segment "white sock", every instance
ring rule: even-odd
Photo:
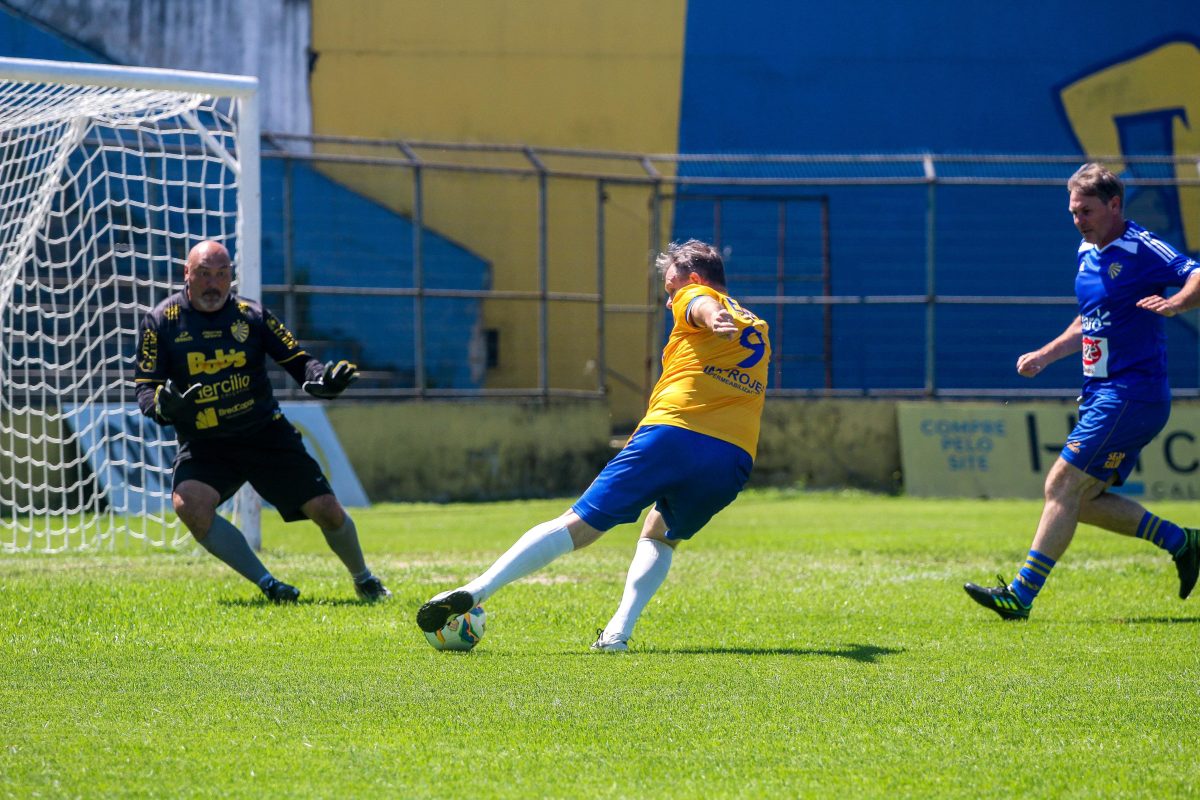
[[[645,607],[664,581],[670,569],[674,550],[669,545],[654,539],[640,538],[628,574],[623,596],[616,612],[604,630],[607,637],[615,636],[627,640]]]
[[[485,572],[462,588],[470,592],[476,603],[481,603],[502,587],[540,569],[559,557],[573,550],[574,546],[570,533],[558,520],[539,524],[528,531]]]

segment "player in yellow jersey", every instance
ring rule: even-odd
[[[657,260],[674,323],[663,356],[663,371],[651,397],[647,413],[623,450],[607,465],[576,503],[560,517],[531,528],[483,574],[461,587],[435,596],[417,611],[417,624],[423,631],[439,630],[451,616],[465,613],[504,586],[534,572],[564,554],[585,547],[615,525],[635,521],[649,504],[655,504],[645,520],[618,609],[592,646],[595,650],[624,651],[640,613],[665,579],[678,543],[693,536],[718,512],[734,500],[750,475],[756,451],[771,351],[767,324],[726,294],[723,260],[715,248],[696,240],[671,245]]]

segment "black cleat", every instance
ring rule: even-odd
[[[1000,585],[995,587],[983,587],[969,582],[964,585],[964,589],[971,598],[981,605],[996,612],[1004,620],[1027,620],[1032,606],[1023,605],[1011,590],[1005,580],[998,575]]]
[[[1192,528],[1183,528],[1186,537],[1184,546],[1172,556],[1176,566],[1180,582],[1179,595],[1180,599],[1187,599],[1197,582],[1198,575],[1200,575],[1200,529]]]
[[[355,582],[355,588],[356,594],[361,600],[372,603],[387,600],[391,598],[392,594],[382,583],[378,577],[372,576],[360,582]]]
[[[421,606],[416,615],[416,621],[421,630],[430,633],[437,631],[445,625],[451,616],[461,615],[469,611],[477,605],[469,591],[460,589],[435,597]]]
[[[261,587],[264,594],[270,602],[278,604],[284,604],[295,603],[298,599],[300,595],[300,590],[293,586],[280,581],[272,577],[266,584]]]

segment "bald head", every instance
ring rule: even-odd
[[[227,267],[231,265],[231,260],[227,249],[218,242],[210,240],[200,242],[193,247],[187,256],[186,268],[190,269],[197,266],[207,266],[216,270],[222,266]]]
[[[194,246],[189,253],[185,266],[184,277],[187,293],[192,306],[204,312],[214,312],[221,309],[230,295],[233,273],[233,268],[228,251],[221,243],[213,241],[203,241]]]

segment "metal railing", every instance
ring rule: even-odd
[[[1007,320],[996,335],[1011,338],[1011,358],[1054,337],[1073,316],[1071,253],[1077,239],[1066,213],[1065,179],[1086,159],[1123,164],[1131,193],[1157,193],[1181,208],[1200,194],[1200,155],[1087,158],[1075,155],[755,155],[637,154],[517,145],[490,145],[269,133],[263,158],[284,160],[284,242],[291,242],[294,165],[395,175],[389,201],[411,220],[411,286],[381,286],[368,275],[357,285],[322,283],[319,274],[300,280],[293,251],[285,246],[282,281],[264,282],[263,291],[283,298],[284,316],[303,338],[314,335],[296,316],[301,297],[386,297],[410,300],[413,314],[411,378],[379,371],[377,381],[358,396],[425,397],[494,396],[606,396],[617,390],[647,395],[656,375],[656,361],[665,330],[652,256],[670,239],[696,235],[726,249],[731,288],[744,305],[771,313],[776,363],[770,392],[785,395],[860,396],[972,396],[1071,395],[1079,383],[1073,373],[1048,386],[1015,385],[1010,374],[987,370],[978,378],[962,370],[953,352],[956,330],[969,337],[979,331],[957,319],[955,308],[970,307],[989,320]],[[443,202],[429,184],[448,176],[459,182],[534,184],[530,207],[516,214],[537,250],[520,264],[494,264],[509,284],[534,284],[526,288],[450,288],[430,286],[425,238],[433,228],[431,203]],[[488,377],[477,386],[431,387],[427,303],[437,299],[533,303],[534,366],[496,386]],[[555,308],[592,306],[588,329],[595,366],[593,383],[559,377],[551,350],[563,333],[550,319]],[[621,256],[637,253],[632,273],[644,276],[644,291],[613,294],[610,193],[641,193],[635,222],[644,232]],[[551,217],[589,230],[590,290],[577,278],[569,290],[554,287],[565,249],[553,245]],[[871,354],[857,355],[858,315],[869,320],[890,307],[905,319],[887,324],[921,344],[897,349],[893,364],[884,350],[876,378]],[[1188,369],[1173,376],[1178,394],[1200,394],[1200,354],[1193,320],[1173,320],[1196,351]],[[625,314],[645,317],[645,332],[620,339],[623,366],[613,360],[613,322]],[[1195,234],[1179,213],[1165,231],[1147,223],[1176,246],[1197,245]],[[997,291],[994,282],[964,280],[972,271],[998,267],[1012,272],[1014,291]],[[594,191],[557,196],[563,183],[594,185]],[[572,310],[569,330],[581,331],[584,313]],[[288,141],[310,142],[311,152],[289,152]],[[761,209],[771,209],[775,222],[754,223]],[[1056,330],[1050,316],[1035,311],[1050,308],[1063,322]],[[771,292],[745,291],[756,283],[771,282]],[[885,261],[876,271],[863,264],[875,258]],[[813,265],[813,270],[793,269],[792,262]],[[702,215],[684,211],[706,205]],[[467,229],[481,221],[461,219]]]

